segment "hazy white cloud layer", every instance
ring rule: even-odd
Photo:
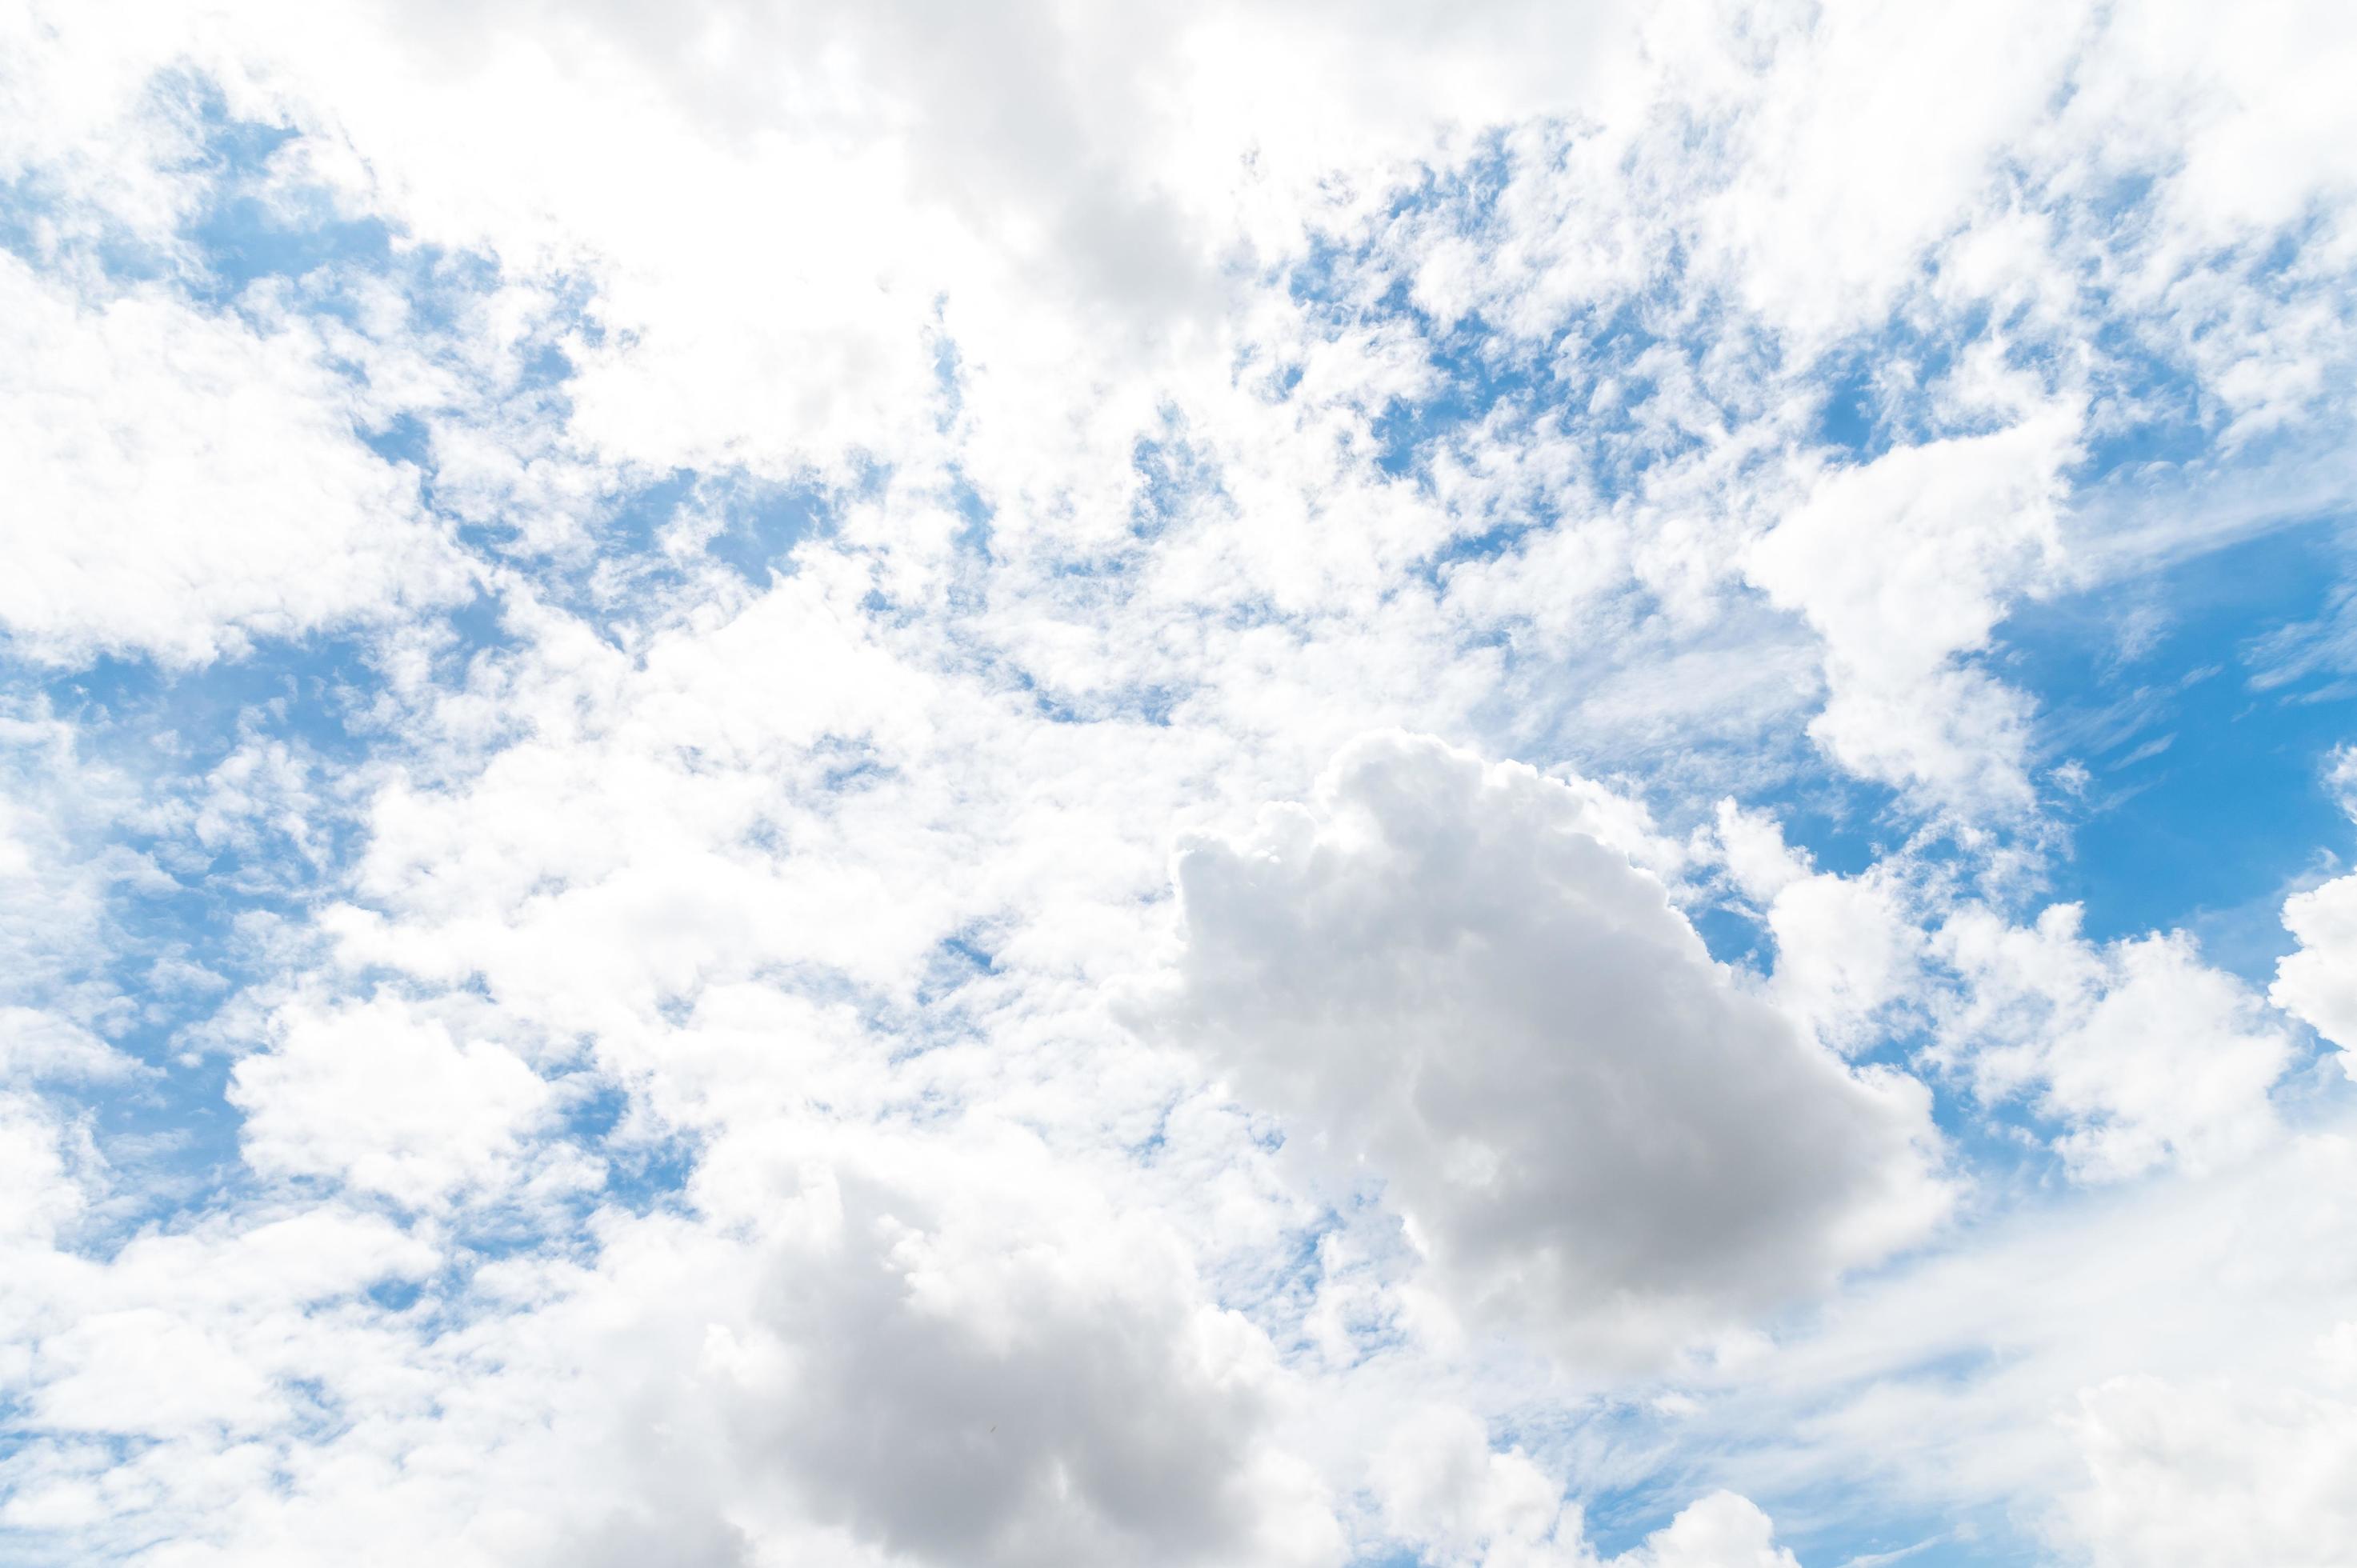
[[[1877,1564],[2357,1565],[2357,23],[2347,5],[2188,4],[1034,4],[0,1],[0,1560],[38,1563],[1843,1568]]]

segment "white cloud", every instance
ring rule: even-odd
[[[157,1443],[152,1457],[185,1484],[205,1485],[201,1464],[185,1467],[172,1462],[235,1453],[282,1428],[323,1389],[350,1390],[383,1375],[382,1339],[350,1305],[354,1294],[378,1281],[416,1277],[431,1269],[431,1251],[381,1219],[324,1207],[287,1218],[202,1225],[182,1233],[135,1237],[102,1264],[61,1251],[19,1252],[1,1304],[12,1338],[27,1354],[10,1374],[25,1409],[19,1427],[33,1442],[12,1456],[9,1506],[38,1511],[83,1438],[146,1437]],[[105,1478],[122,1520],[158,1504],[153,1479],[129,1472]]]
[[[1707,1496],[1680,1513],[1670,1525],[1648,1537],[1643,1545],[1611,1562],[1631,1568],[1800,1568],[1792,1552],[1774,1546],[1772,1523],[1765,1514],[1747,1498],[1723,1491]]]
[[[2283,908],[2282,920],[2299,946],[2279,961],[2268,997],[2277,1006],[2304,1021],[2345,1053],[2357,1050],[2357,875],[2342,875],[2287,897]],[[2357,819],[2357,746],[2344,746],[2331,755],[2325,782],[2352,819]],[[2344,1068],[2352,1059],[2343,1054]]]
[[[554,1097],[548,1085],[511,1051],[490,1040],[457,1040],[442,1019],[414,1016],[395,999],[382,995],[364,1004],[334,1009],[290,1008],[279,1020],[280,1038],[271,1050],[243,1058],[233,1068],[227,1099],[245,1114],[241,1145],[247,1163],[265,1174],[327,1177],[414,1206],[437,1203],[460,1191],[515,1179],[523,1140],[554,1113]]]
[[[1745,811],[1729,799],[1718,802],[1715,832],[1729,875],[1747,897],[1764,905],[1767,926],[1777,948],[1770,991],[1784,1007],[1835,1048],[1854,1049],[1874,1042],[1889,1007],[1912,995],[1919,985],[1923,935],[1910,918],[1899,876],[1881,867],[1854,878],[1815,871],[1808,855],[1786,846],[1779,823],[1766,813]]]
[[[1273,807],[1249,838],[1197,841],[1177,861],[1189,948],[1168,1027],[1232,1077],[1241,1093],[1285,1113],[1303,1144],[1378,1180],[1450,1286],[1479,1311],[1583,1349],[1644,1356],[1918,1238],[1945,1207],[1922,1087],[1890,1072],[1851,1072],[1716,966],[1656,877],[1630,858],[1647,852],[1598,791],[1402,736],[1363,740],[1335,760],[1314,807]]]
[[[2283,922],[2299,944],[2298,949],[2280,961],[2268,995],[2276,1005],[2303,1020],[2343,1051],[2357,1050],[2357,876],[2342,876],[2291,897],[2284,903]]]
[[[2059,1531],[2101,1568],[2220,1568],[2255,1562],[2318,1568],[2346,1563],[2357,1536],[2357,1503],[2347,1479],[2357,1467],[2357,1389],[2349,1368],[2319,1367],[2312,1386],[2257,1389],[2221,1380],[2179,1386],[2150,1376],[2117,1378],[2084,1391],[2067,1422],[2089,1473],[2089,1483],[2068,1499]],[[2343,1324],[2337,1332],[2340,1347],[2357,1337],[2357,1326]]]
[[[459,1332],[365,1310],[317,1311],[291,1335],[269,1301],[182,1299],[117,1325],[127,1369],[180,1345],[208,1374],[184,1391],[188,1421],[162,1423],[140,1527],[176,1540],[167,1562],[315,1561],[375,1552],[468,1563],[631,1563],[646,1551],[694,1564],[790,1561],[1032,1564],[1339,1562],[1342,1546],[1321,1481],[1283,1443],[1289,1380],[1249,1322],[1207,1303],[1162,1224],[1042,1180],[1044,1151],[1029,1140],[941,1128],[920,1140],[878,1127],[861,1138],[808,1118],[745,1128],[740,1151],[769,1168],[759,1191],[705,1185],[703,1214],[606,1215],[594,1265],[526,1254],[477,1267]],[[203,1496],[206,1470],[238,1451],[208,1423],[249,1426],[278,1402],[308,1398],[359,1417],[346,1429],[274,1436],[280,1482]],[[72,1338],[59,1344],[59,1421],[126,1422],[116,1390]]]
[[[2055,506],[2080,432],[2077,411],[2058,406],[1999,432],[1895,449],[1862,466],[1835,469],[1746,556],[1746,571],[1779,604],[1803,614],[1824,639],[1830,695],[1811,731],[1843,766],[1880,782],[1921,786],[1933,800],[1959,807],[2023,808],[2030,796],[2022,764],[2029,707],[2023,696],[1963,660],[1983,648],[2014,596],[2050,584],[2060,564]]]
[[[48,1108],[32,1097],[10,1093],[0,1098],[0,1246],[15,1247],[28,1240],[44,1242],[82,1213],[90,1199],[74,1169],[71,1129],[60,1125]]]
[[[1985,910],[1968,909],[1947,921],[1936,945],[1966,983],[1939,1020],[1943,1049],[1962,1059],[1985,1099],[2030,1091],[2041,1112],[2068,1126],[2055,1144],[2074,1173],[2089,1180],[2120,1179],[2172,1161],[2200,1169],[2230,1163],[2266,1145],[2277,1125],[2268,1091],[2294,1060],[2293,1040],[2242,982],[2202,962],[2193,940],[2177,932],[2098,944],[2080,936],[2080,907],[2056,904],[2028,927],[2011,927]]]
[[[1566,1503],[1562,1484],[1520,1450],[1495,1451],[1482,1424],[1468,1412],[1442,1408],[1400,1412],[1400,1423],[1372,1456],[1371,1468],[1383,1508],[1383,1526],[1391,1537],[1417,1542],[1424,1560],[1450,1568],[1592,1562],[1586,1549],[1584,1518],[1577,1505]]]
[[[1722,1489],[1696,1499],[1638,1545],[1608,1559],[1587,1540],[1584,1510],[1564,1500],[1561,1486],[1519,1448],[1501,1453],[1492,1450],[1479,1424],[1458,1411],[1414,1411],[1376,1459],[1377,1488],[1384,1499],[1384,1522],[1394,1538],[1416,1542],[1421,1561],[1438,1568],[1800,1568],[1792,1552],[1773,1546],[1773,1521],[1750,1500]]]
[[[296,329],[264,336],[231,317],[202,314],[153,286],[88,300],[38,275],[14,256],[0,257],[0,312],[9,336],[0,350],[0,538],[12,564],[0,586],[0,620],[23,651],[46,661],[78,661],[98,651],[147,653],[170,663],[202,662],[260,636],[300,634],[344,619],[382,617],[393,605],[447,596],[464,576],[419,509],[414,472],[380,460],[352,429],[347,395]]]
[[[1724,1489],[1703,1496],[1630,1550],[1607,1558],[1587,1541],[1583,1509],[1565,1500],[1561,1484],[1519,1448],[1499,1453],[1491,1446],[1480,1424],[1461,1412],[1428,1409],[1402,1412],[1402,1425],[1375,1457],[1376,1489],[1383,1499],[1383,1521],[1392,1538],[1416,1542],[1420,1560],[1437,1568],[1800,1568],[1792,1552],[1775,1547],[1773,1521],[1750,1500]]]
[[[1878,318],[1921,257],[1978,209],[2007,150],[2028,137],[2061,89],[2091,19],[2090,7],[2019,4],[1970,19],[1900,5],[1856,3],[1826,5],[1804,27],[1763,29],[1779,56],[1738,124],[1738,174],[1706,208],[1702,231],[1745,295],[1804,342]]]
[[[2114,1384],[2130,1391],[2120,1408],[2127,1502],[2138,1477],[2159,1478],[2137,1455],[2139,1390],[2157,1384],[2186,1393],[2177,1434],[2153,1426],[2150,1460],[2185,1463],[2179,1492],[2189,1527],[2212,1502],[2223,1511],[2298,1498],[2301,1472],[2286,1470],[2284,1491],[2232,1460],[2207,1470],[2192,1446],[2211,1388],[2232,1395],[2213,1407],[2250,1433],[2255,1461],[2330,1459],[2338,1449],[2308,1441],[2330,1434],[2341,1391],[2318,1340],[2345,1316],[2357,1277],[2350,1254],[2331,1241],[2352,1220],[2352,1144],[2345,1115],[2318,1133],[2286,1140],[2233,1170],[2075,1190],[2057,1200],[1995,1208],[1917,1259],[1875,1276],[1728,1366],[1684,1369],[1676,1385],[1699,1405],[1662,1439],[1718,1455],[1709,1473],[1752,1495],[1831,1498],[1844,1517],[1863,1491],[1882,1495],[1941,1530],[1986,1530],[1994,1519],[2066,1528],[2089,1481],[2083,1399]],[[2276,1522],[2288,1534],[2303,1523],[2297,1510]],[[2344,1354],[2347,1341],[2335,1336],[2322,1348]]]
[[[120,1078],[136,1070],[135,1061],[79,1025],[48,1013],[21,1006],[0,1005],[0,1073],[14,1078],[58,1077],[89,1079]]]

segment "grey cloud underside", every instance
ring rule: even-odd
[[[911,1273],[928,1261],[908,1244],[922,1239],[886,1207],[891,1194],[849,1191],[842,1256],[782,1262],[769,1292],[766,1322],[794,1363],[773,1398],[747,1405],[739,1418],[753,1445],[775,1453],[816,1514],[899,1552],[937,1563],[1229,1561],[1250,1545],[1253,1503],[1244,1470],[1263,1412],[1249,1382],[1222,1380],[1201,1355],[1183,1298],[1060,1278],[1044,1257],[1010,1259],[1000,1323],[977,1325],[951,1305],[914,1298]]]
[[[1479,1308],[1638,1348],[1802,1288],[1921,1233],[1943,1205],[1926,1092],[1909,1079],[1847,1069],[1716,965],[1656,876],[1600,839],[1592,807],[1571,789],[1522,767],[1491,767],[1429,740],[1383,736],[1361,743],[1337,763],[1318,811],[1281,810],[1247,843],[1198,842],[1177,863],[1189,946],[1170,1025],[1231,1074],[1240,1090],[1286,1113],[1292,1134],[1380,1180],[1445,1275]]]
[[[898,1175],[819,1166],[766,1240],[716,1247],[688,1230],[612,1268],[586,1300],[590,1316],[626,1314],[607,1329],[618,1375],[601,1394],[591,1369],[577,1369],[590,1426],[583,1462],[606,1478],[607,1510],[544,1548],[546,1562],[630,1562],[630,1543],[664,1541],[663,1563],[766,1562],[747,1542],[792,1541],[804,1560],[963,1565],[1189,1564],[1330,1561],[1333,1542],[1314,1490],[1275,1456],[1267,1345],[1240,1318],[1200,1305],[1198,1287],[1150,1224],[1071,1230],[1007,1191],[964,1155],[937,1148]],[[652,1302],[641,1292],[647,1272],[671,1279],[677,1294]]]

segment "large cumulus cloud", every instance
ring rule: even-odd
[[[1629,810],[1600,789],[1481,760],[1436,741],[1390,734],[1357,742],[1332,765],[1315,805],[1273,808],[1248,837],[1197,841],[1177,861],[1188,944],[1171,1021],[1254,1098],[1285,1113],[1292,1136],[1380,1179],[1420,1244],[1465,1301],[1594,1348],[1642,1348],[1817,1283],[1921,1234],[1945,1203],[1924,1090],[1899,1074],[1847,1069],[1714,961],[1658,875],[1630,857],[1642,835]]]

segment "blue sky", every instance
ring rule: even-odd
[[[1533,1568],[2341,1563],[2357,1530],[2357,1271],[2329,1244],[2357,1214],[2357,505],[2344,459],[2357,387],[2355,34],[2327,7],[2048,6],[1966,19],[1885,5],[1060,11],[745,5],[400,14],[242,0],[199,17],[145,5],[19,8],[0,30],[0,1556],[28,1563],[1184,1564]]]

